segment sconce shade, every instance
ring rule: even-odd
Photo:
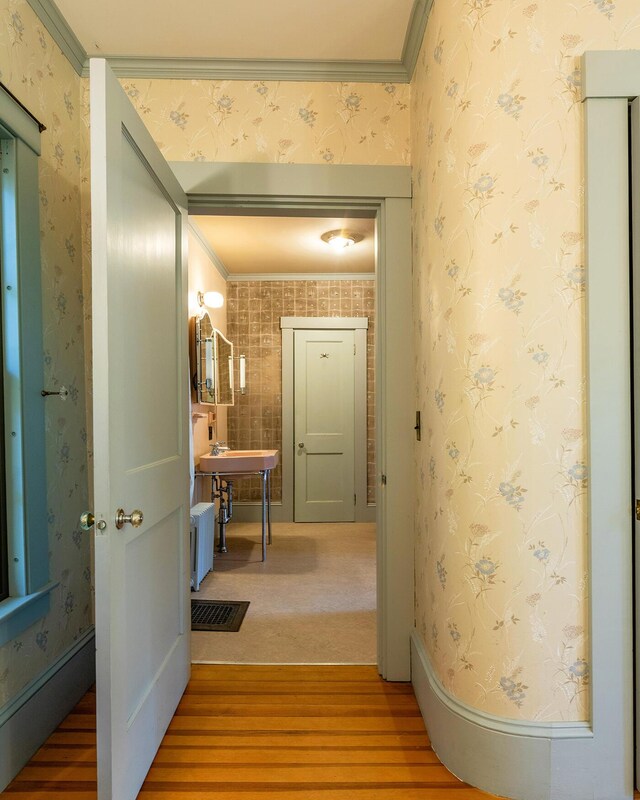
[[[197,298],[200,306],[206,306],[210,308],[221,308],[224,304],[224,297],[220,292],[212,291],[207,292],[198,292]]]

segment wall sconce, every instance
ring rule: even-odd
[[[199,291],[197,294],[197,300],[200,307],[206,306],[210,308],[221,308],[224,304],[224,296],[219,292],[215,291],[203,292]]]
[[[321,239],[335,250],[340,251],[350,247],[359,242],[364,238],[363,235],[346,230],[332,230],[321,235]]]

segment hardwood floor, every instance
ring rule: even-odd
[[[139,800],[368,800],[477,800],[491,797],[459,781],[437,760],[431,746],[410,684],[382,682],[373,666],[284,666],[194,665],[190,682],[139,795]],[[89,692],[0,797],[16,800],[96,800],[95,696]]]

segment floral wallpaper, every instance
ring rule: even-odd
[[[344,164],[373,164],[400,165],[409,163],[409,85],[311,82],[129,79],[120,81],[167,160]]]
[[[589,0],[577,3],[514,0],[435,0],[411,90],[412,161],[414,188],[414,298],[417,393],[426,431],[417,449],[416,572],[416,622],[437,675],[450,693],[472,706],[503,717],[531,720],[585,720],[589,714],[589,651],[586,585],[586,497],[589,487],[585,426],[583,161],[580,56],[584,50],[640,47],[640,8],[636,0]]]
[[[24,0],[0,0],[0,79],[48,128],[41,136],[40,181],[40,214],[44,334],[43,351],[45,388],[68,387],[69,395],[65,401],[53,396],[45,401],[47,484],[50,578],[59,583],[51,594],[51,612],[17,638],[0,648],[0,710],[92,625],[92,578],[90,568],[90,538],[78,528],[79,514],[88,507],[87,436],[85,413],[83,280],[81,211],[82,171],[87,149],[86,128],[81,123],[81,81]]]

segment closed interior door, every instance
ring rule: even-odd
[[[296,522],[330,522],[351,521],[355,520],[355,463],[354,454],[355,386],[355,336],[353,330],[296,330],[294,342],[294,517]]]
[[[93,333],[95,536],[98,800],[134,800],[187,683],[190,671],[188,398],[186,268],[185,250],[186,196],[105,61],[91,60],[91,118]]]
[[[636,98],[631,105],[631,194],[632,223],[631,235],[633,248],[632,253],[633,322],[634,380],[634,464],[636,511],[636,520],[638,520],[638,501],[640,497],[640,98]],[[640,521],[635,524],[634,539],[635,561],[634,565],[635,637],[635,690],[636,694],[635,713],[635,786],[640,790],[640,695],[640,655],[638,650],[640,639]]]

